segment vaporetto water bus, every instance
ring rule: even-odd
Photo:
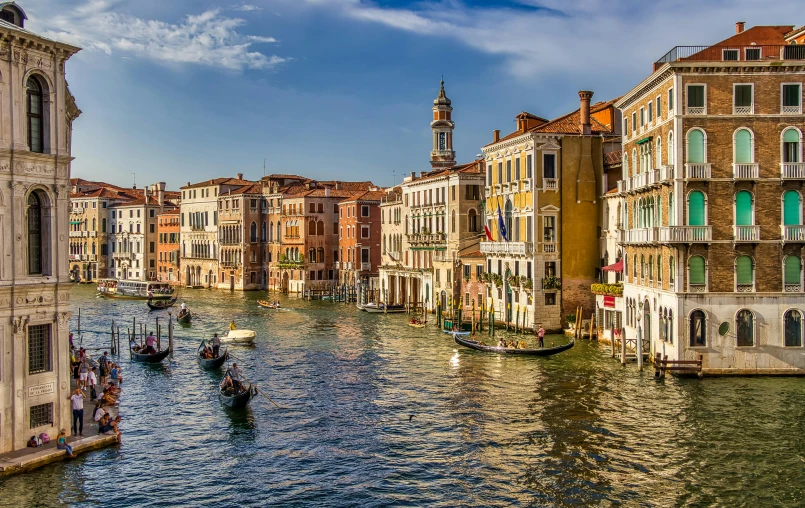
[[[103,279],[99,279],[97,289],[98,293],[104,296],[112,298],[116,298],[146,300],[150,298],[154,300],[170,300],[173,296],[174,290],[169,284],[162,282],[151,282],[131,280]]]

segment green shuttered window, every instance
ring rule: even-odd
[[[692,256],[689,261],[689,284],[706,284],[705,271],[705,261],[703,257],[699,256]]]
[[[693,130],[688,133],[687,162],[690,163],[704,163],[704,133],[700,130]]]
[[[688,203],[688,225],[695,226],[700,226],[705,225],[704,194],[699,191],[694,191],[689,194]]]
[[[801,215],[800,196],[798,192],[793,190],[789,190],[784,195],[784,225],[801,225]]]
[[[747,191],[740,191],[736,194],[735,203],[736,225],[743,226],[752,225],[752,195]]]
[[[751,257],[747,256],[739,256],[736,261],[737,283],[746,285],[753,284],[753,270]]]
[[[787,256],[785,260],[784,274],[785,280],[785,284],[800,284],[801,263],[801,259],[796,256]]]
[[[783,162],[800,162],[801,157],[800,136],[799,132],[794,129],[787,129],[783,136]]]
[[[752,151],[752,137],[750,132],[744,128],[735,133],[735,163],[749,163],[753,162]]]

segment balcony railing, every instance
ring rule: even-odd
[[[70,231],[69,233],[69,237],[74,238],[93,238],[97,237],[97,231]]]
[[[754,225],[742,225],[738,226],[734,226],[734,242],[758,242],[760,239],[760,226]]]
[[[428,234],[410,234],[406,235],[409,243],[418,245],[429,244],[444,244],[446,241],[446,233],[430,233]]]
[[[651,228],[639,228],[620,231],[621,243],[631,244],[644,243],[653,243],[658,241],[658,228],[653,227]]]
[[[557,190],[558,188],[558,179],[554,178],[543,178],[543,189],[546,190]]]
[[[785,162],[781,164],[781,179],[805,179],[805,162]]]
[[[781,228],[781,237],[783,242],[805,243],[805,225],[782,225]]]
[[[689,179],[711,179],[711,163],[685,163],[685,177]]]
[[[799,105],[793,106],[789,106],[783,105],[781,108],[781,113],[784,114],[802,114],[802,108],[801,104]]]
[[[371,269],[371,263],[369,262],[361,262],[360,267],[361,265],[361,271],[370,271]]]
[[[743,106],[735,106],[734,104],[733,109],[733,114],[736,115],[750,115],[754,114],[754,107],[753,105]]]
[[[526,179],[522,181],[522,191],[530,191],[532,187],[532,184],[530,179]]]
[[[706,113],[706,107],[702,106],[690,106],[686,107],[686,114],[689,115],[705,115]]]
[[[671,243],[700,243],[712,241],[712,226],[672,226],[659,228],[659,238],[660,242]]]
[[[690,283],[692,284],[688,284],[688,288],[689,292],[699,293],[703,293],[707,291],[707,285],[705,284],[694,284]]]
[[[800,284],[784,284],[784,292],[786,292],[797,293],[802,292],[802,285]]]
[[[755,288],[754,284],[737,284],[736,287],[736,292],[742,293],[753,292],[755,291]]]
[[[556,251],[556,244],[554,243],[543,243],[542,246],[542,252],[547,253],[555,253]]]
[[[655,70],[660,64],[684,61],[739,61],[743,62],[754,61],[805,60],[805,46],[801,45],[730,45],[729,47],[721,46],[676,46],[655,62]]]
[[[533,251],[533,243],[529,242],[480,242],[480,248],[481,252],[487,254],[503,254],[530,255]]]
[[[674,165],[663,165],[659,170],[659,180],[664,182],[665,181],[670,181],[674,179]]]
[[[111,257],[115,260],[129,260],[131,259],[133,254],[129,252],[114,252]]]
[[[759,163],[733,163],[733,178],[736,179],[755,180],[759,178]]]

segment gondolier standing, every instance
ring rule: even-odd
[[[216,332],[210,342],[213,351],[213,355],[214,359],[219,357],[220,339],[217,333]]]
[[[546,332],[542,325],[543,324],[539,324],[538,333],[537,331],[538,339],[538,344],[540,348],[544,348],[544,336]]]

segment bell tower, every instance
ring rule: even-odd
[[[431,126],[433,133],[433,147],[431,153],[431,165],[433,169],[443,169],[455,166],[455,153],[453,149],[452,139],[454,127],[454,123],[451,118],[452,109],[450,99],[446,97],[444,86],[444,82],[442,79],[439,93],[433,104],[433,119]]]

